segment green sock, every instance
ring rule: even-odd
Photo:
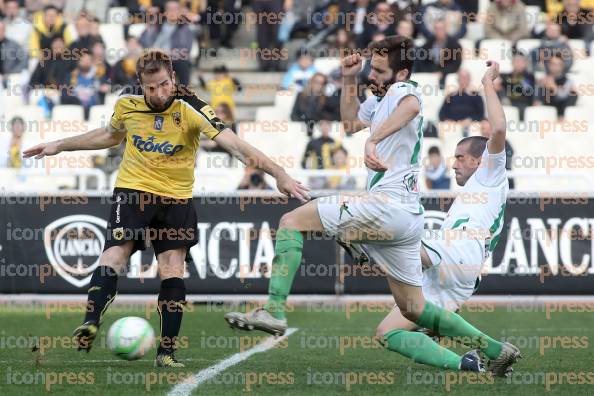
[[[435,342],[425,334],[418,332],[414,332],[402,330],[392,330],[384,335],[387,345],[387,349],[397,352],[411,359],[415,362],[425,364],[439,368],[454,370],[460,370],[461,356],[441,346]]]
[[[459,339],[462,343],[471,345],[480,349],[491,359],[497,358],[501,352],[502,344],[494,339],[483,333],[467,322],[460,316],[453,312],[448,311],[429,302],[426,302],[423,312],[416,323],[418,325],[436,331],[441,335]]]
[[[268,302],[265,307],[276,319],[285,319],[285,306],[287,298],[290,292],[293,280],[301,263],[303,244],[303,235],[299,231],[282,228],[278,230],[276,237],[275,254],[272,264],[271,278],[269,284],[269,297]]]

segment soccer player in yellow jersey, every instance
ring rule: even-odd
[[[141,95],[123,95],[118,99],[109,125],[78,136],[41,144],[24,151],[24,156],[40,158],[66,151],[101,149],[118,145],[126,138],[126,147],[114,190],[112,207],[107,229],[105,247],[90,283],[87,308],[84,323],[75,330],[74,334],[78,341],[79,349],[89,351],[98,331],[103,313],[116,296],[118,274],[122,273],[131,255],[137,250],[144,250],[150,240],[157,257],[161,285],[157,307],[161,320],[161,337],[155,365],[170,367],[184,367],[175,357],[175,346],[181,324],[185,299],[184,266],[187,249],[197,243],[197,218],[191,198],[194,179],[194,165],[201,134],[205,134],[247,165],[261,169],[275,178],[280,192],[304,202],[310,199],[307,189],[287,175],[283,168],[277,165],[261,152],[239,138],[218,119],[210,106],[183,87],[174,85],[175,76],[169,55],[162,51],[151,49],[144,52],[137,62],[137,75],[142,91]]]

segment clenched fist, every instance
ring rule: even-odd
[[[362,69],[362,58],[359,52],[351,55],[347,56],[342,59],[342,73],[343,77],[353,77],[357,75]]]

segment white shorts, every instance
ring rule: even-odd
[[[420,259],[420,246],[423,227],[423,215],[412,213],[403,208],[398,199],[381,193],[367,193],[355,194],[339,194],[316,199],[320,218],[326,232],[333,237],[344,241],[361,243],[368,254],[390,276],[401,282],[411,285],[420,287],[422,283],[422,267]]]
[[[422,244],[431,260],[433,266],[423,272],[423,294],[427,300],[439,306],[452,311],[457,310],[474,292],[484,260],[481,242],[475,239],[462,239],[446,241],[441,239],[423,238]]]

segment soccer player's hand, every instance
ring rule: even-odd
[[[347,56],[342,59],[342,75],[346,77],[353,77],[357,75],[362,69],[362,58],[359,52],[351,55]]]
[[[487,61],[487,67],[488,67],[482,79],[482,83],[485,84],[485,83],[495,81],[499,76],[499,65],[497,62],[490,60],[491,61]]]
[[[23,158],[29,158],[35,155],[35,159],[40,159],[46,156],[57,155],[60,151],[56,142],[48,142],[46,143],[42,143],[23,151]]]
[[[368,139],[365,144],[364,158],[364,162],[367,167],[372,170],[378,172],[383,172],[387,170],[387,168],[380,160],[377,155],[376,143]]]
[[[294,197],[298,199],[301,203],[305,203],[311,199],[309,193],[309,189],[301,184],[301,182],[295,180],[289,176],[285,173],[276,179],[277,183],[277,187],[280,192],[290,197]]]

